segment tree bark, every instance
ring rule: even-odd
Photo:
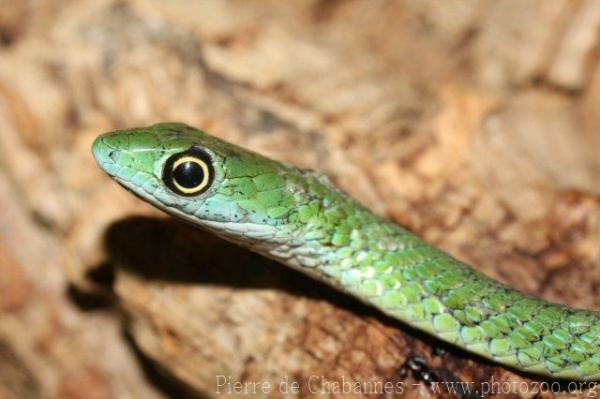
[[[33,0],[0,2],[0,397],[128,398],[261,396],[341,397],[349,391],[356,397],[450,397],[553,396],[552,389],[536,384],[541,379],[502,367],[434,340],[332,289],[280,265],[170,219],[127,193],[97,169],[89,151],[92,140],[104,131],[170,120],[185,122],[263,154],[329,175],[338,186],[379,214],[387,216],[483,272],[522,291],[571,306],[600,310],[600,77],[597,60],[600,5],[597,1],[449,1],[321,0],[279,1]],[[599,388],[562,384],[560,394],[581,397],[600,394]],[[462,387],[439,382],[467,382]]]

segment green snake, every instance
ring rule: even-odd
[[[273,160],[226,142],[187,125],[176,123],[161,123],[149,127],[115,131],[101,135],[95,140],[92,150],[98,164],[112,178],[139,197],[159,208],[190,223],[320,280],[373,306],[389,316],[452,344],[507,366],[535,374],[573,380],[600,380],[600,313],[553,304],[514,290],[476,271],[469,266],[425,242],[400,226],[369,211],[336,187],[324,176]]]

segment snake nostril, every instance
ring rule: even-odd
[[[118,158],[119,152],[115,150],[113,150],[108,153],[108,157],[114,162],[116,163]]]

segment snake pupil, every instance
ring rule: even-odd
[[[173,172],[173,179],[181,186],[187,188],[192,189],[198,186],[203,182],[204,178],[204,171],[197,162],[188,161],[182,163],[177,166]]]

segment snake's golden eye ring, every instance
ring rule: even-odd
[[[214,176],[214,172],[211,158],[207,153],[198,148],[193,147],[189,150],[171,156],[166,162],[163,169],[163,180],[166,186],[172,191],[180,195],[187,196],[192,196],[200,194],[209,188]]]

